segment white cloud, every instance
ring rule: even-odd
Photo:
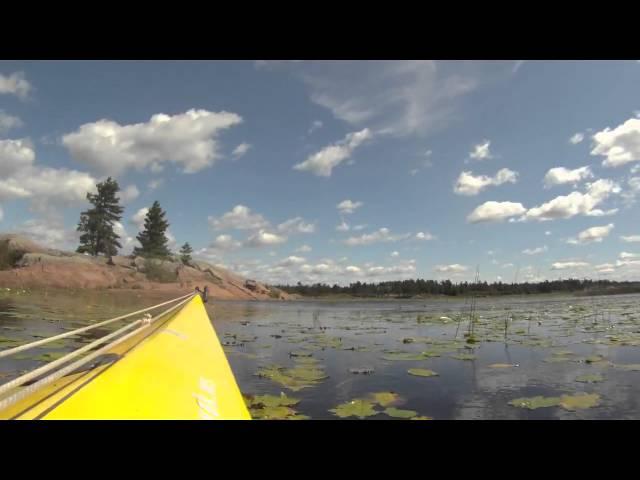
[[[577,238],[567,240],[567,243],[572,244],[582,244],[595,243],[602,242],[603,239],[608,236],[613,229],[615,224],[609,224],[605,226],[598,226],[589,228],[579,233]]]
[[[489,186],[498,186],[507,183],[516,183],[518,178],[518,173],[506,168],[499,170],[493,178],[485,175],[476,176],[475,177],[471,171],[462,171],[459,177],[454,188],[454,192],[457,194],[471,196],[476,195]]]
[[[277,231],[281,233],[288,234],[295,234],[299,233],[302,234],[313,233],[315,230],[315,224],[311,223],[304,223],[304,219],[301,217],[296,217],[286,221],[282,223],[277,226]]]
[[[467,219],[470,223],[489,222],[495,222],[504,220],[507,218],[523,214],[527,211],[521,203],[488,201],[477,207],[468,215]]]
[[[636,258],[640,258],[640,253],[621,252],[619,255],[619,258],[623,260],[631,259]]]
[[[232,211],[226,212],[221,218],[212,217],[208,217],[208,221],[213,228],[217,230],[232,229],[246,230],[247,229],[258,229],[267,227],[269,223],[262,215],[251,212],[250,208],[240,204],[233,207]]]
[[[192,109],[184,113],[175,115],[157,114],[152,116],[149,122],[127,125],[121,125],[114,121],[105,119],[83,125],[76,131],[63,136],[62,143],[69,151],[74,159],[105,173],[118,174],[132,168],[139,170],[149,167],[159,169],[162,163],[171,162],[181,166],[184,173],[194,173],[211,166],[220,157],[216,137],[223,130],[240,123],[242,119],[238,114],[226,112],[212,112]]]
[[[575,269],[582,268],[590,266],[590,264],[586,262],[569,261],[567,262],[556,262],[552,264],[551,269],[554,270],[558,270]]]
[[[390,256],[394,258],[399,256],[399,252],[398,251],[394,251],[392,252],[391,252]]]
[[[311,90],[311,101],[330,110],[335,117],[355,126],[370,126],[376,131],[398,136],[426,133],[447,124],[454,115],[457,99],[475,89],[480,66],[476,63],[418,61],[359,61],[307,62],[293,66]]]
[[[139,191],[136,186],[132,184],[124,188],[119,194],[121,202],[125,204],[135,199],[139,196]]]
[[[337,204],[337,209],[343,214],[350,214],[363,205],[363,202],[359,201],[354,202],[348,199]]]
[[[469,155],[470,159],[481,160],[489,159],[493,158],[490,151],[490,141],[485,139],[482,143],[475,145],[472,151]]]
[[[562,167],[551,168],[546,174],[544,178],[545,187],[547,188],[558,185],[569,183],[576,184],[586,179],[593,178],[593,174],[589,166],[586,166],[571,170]]]
[[[456,264],[452,264],[448,265],[438,265],[433,269],[439,273],[444,273],[459,274],[468,271],[469,267],[464,265]]]
[[[273,246],[281,244],[287,241],[287,236],[282,236],[275,233],[268,232],[261,228],[259,231],[253,234],[248,238],[244,244],[244,246],[251,247],[256,247]]]
[[[318,176],[330,177],[333,169],[350,157],[355,149],[364,142],[373,136],[372,132],[367,128],[360,131],[349,133],[343,140],[332,145],[330,145],[315,153],[309,156],[304,162],[296,164],[293,168],[300,171],[308,171]]]
[[[502,265],[502,268],[509,268],[514,267],[514,264],[512,263],[506,263]]]
[[[417,232],[414,238],[417,240],[422,241],[426,241],[433,240],[435,237],[431,234],[428,232]]]
[[[23,72],[16,72],[6,76],[0,73],[0,94],[12,94],[17,96],[22,99],[27,98],[29,93],[32,89],[30,83],[26,80]]]
[[[632,235],[628,236],[621,236],[620,239],[625,242],[632,243],[636,242],[640,242],[640,235]]]
[[[136,239],[128,234],[122,223],[118,221],[114,221],[114,231],[120,238],[120,243],[122,247],[119,254],[123,255],[127,255],[132,252],[134,247],[137,243]]]
[[[606,167],[616,167],[624,165],[628,163],[640,160],[640,119],[636,118],[631,118],[613,129],[607,128],[598,132],[593,136],[594,144],[591,154],[605,156],[602,165]]]
[[[157,189],[161,187],[164,183],[164,179],[160,178],[156,178],[158,179],[153,179],[148,182],[148,188],[152,191]]]
[[[553,233],[551,231],[545,231],[545,236],[549,236]]]
[[[531,249],[526,249],[522,251],[523,254],[530,255],[534,255],[546,252],[548,249],[546,245],[542,246],[544,247],[539,247]]]
[[[278,265],[281,266],[286,267],[295,265],[299,265],[305,263],[306,259],[303,257],[294,256],[290,256],[280,261]]]
[[[617,210],[604,211],[594,208],[607,199],[610,195],[620,193],[621,189],[617,183],[607,179],[600,179],[593,183],[587,185],[587,193],[575,192],[575,191],[565,196],[559,196],[548,202],[536,207],[529,209],[524,217],[526,219],[533,219],[541,221],[570,218],[577,215],[594,216],[602,216],[615,213]]]
[[[209,247],[209,248],[226,251],[234,250],[239,248],[242,246],[241,242],[234,240],[232,236],[225,234],[221,234],[216,237]]]
[[[27,139],[20,139],[12,140],[8,139],[6,140],[0,140],[0,180],[4,177],[8,177],[17,172],[31,166],[35,160],[35,152],[32,143]]]
[[[350,230],[350,225],[348,224],[343,220],[342,221],[339,225],[336,226],[336,231],[345,232]]]
[[[138,231],[142,231],[144,228],[144,224],[145,218],[149,210],[147,207],[145,207],[140,209],[131,217],[130,222],[132,224],[136,226],[138,230]]]
[[[579,132],[575,134],[569,139],[569,142],[575,145],[583,141],[584,139],[584,134]]]
[[[312,251],[312,247],[311,247],[308,245],[304,244],[295,250],[295,252],[304,253],[306,253]]]
[[[0,134],[3,134],[9,131],[9,130],[22,127],[24,125],[20,118],[11,115],[6,113],[2,110],[0,110]]]
[[[364,234],[358,237],[350,237],[343,242],[345,245],[352,246],[370,245],[370,244],[386,242],[393,242],[408,238],[409,234],[396,235],[392,235],[388,228],[380,228],[380,229],[370,234]]]
[[[315,120],[312,124],[308,131],[308,134],[310,134],[314,131],[319,129],[323,127],[323,122],[319,120]]]
[[[357,225],[353,226],[352,230],[355,231],[360,231],[364,229],[369,225],[365,224],[360,224],[362,225]]]
[[[26,236],[32,239],[37,243],[50,248],[66,249],[78,242],[78,233],[74,230],[65,230],[61,217],[56,216],[47,218],[27,220],[17,228],[17,232]]]
[[[2,221],[4,217],[4,212],[2,208],[0,206],[0,221]]]
[[[241,143],[233,150],[232,154],[236,159],[241,157],[247,153],[250,149],[251,145],[247,143]]]

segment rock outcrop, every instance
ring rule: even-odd
[[[108,258],[91,256],[45,248],[26,238],[15,234],[0,234],[0,287],[19,288],[137,289],[141,290],[192,291],[197,285],[202,289],[208,285],[210,297],[216,299],[289,299],[289,295],[277,289],[258,282],[250,283],[248,288],[246,279],[229,271],[201,261],[193,261],[188,266],[174,260],[148,260],[138,257],[116,256],[112,258],[113,264],[108,264]]]

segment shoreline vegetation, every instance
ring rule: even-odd
[[[305,298],[340,300],[357,299],[428,299],[464,297],[468,296],[479,297],[547,295],[597,296],[640,293],[640,282],[579,279],[567,279],[532,283],[474,282],[465,282],[453,283],[449,280],[441,281],[417,279],[398,281],[389,281],[374,283],[355,282],[347,286],[331,285],[319,283],[311,285],[275,285],[275,287],[289,294]]]

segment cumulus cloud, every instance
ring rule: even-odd
[[[140,192],[136,186],[132,184],[122,189],[119,195],[121,202],[125,204],[137,198]]]
[[[451,264],[449,265],[439,265],[435,266],[434,271],[439,273],[443,273],[458,274],[468,271],[469,267],[464,265],[456,264]]]
[[[130,219],[130,223],[137,227],[138,231],[142,231],[144,228],[144,222],[147,214],[150,208],[145,207],[138,210]]]
[[[148,182],[148,189],[152,191],[157,189],[161,187],[164,183],[164,179],[160,178],[156,178],[158,179],[153,179]]]
[[[546,252],[548,249],[546,245],[542,246],[544,247],[539,247],[531,249],[526,249],[522,251],[523,254],[530,255],[535,255]]]
[[[341,223],[336,226],[336,231],[345,232],[350,230],[350,225],[348,224],[343,220],[342,219]]]
[[[231,211],[225,213],[222,217],[218,218],[210,216],[208,220],[211,226],[216,230],[235,229],[244,230],[266,228],[270,223],[260,214],[251,212],[250,208],[240,204],[234,207]]]
[[[485,140],[479,144],[475,145],[469,155],[470,159],[481,160],[489,159],[493,158],[490,151],[490,140]]]
[[[337,208],[341,214],[350,214],[363,205],[363,202],[359,201],[354,202],[348,199],[337,204]]]
[[[231,235],[225,234],[221,234],[216,237],[209,247],[209,248],[226,251],[234,250],[239,248],[243,245],[241,242],[235,240]]]
[[[392,252],[391,252],[390,256],[393,257],[394,257],[394,258],[399,256],[399,252],[398,251],[394,251]]]
[[[72,245],[77,244],[78,238],[78,233],[74,230],[65,230],[62,219],[58,216],[53,216],[48,218],[34,219],[26,221],[21,225],[17,227],[17,233],[24,235],[34,240],[35,242],[48,247],[62,249],[68,248]]]
[[[551,269],[554,270],[578,269],[590,266],[590,264],[586,262],[572,261],[566,262],[556,262],[552,264]]]
[[[605,226],[598,226],[589,228],[579,233],[577,237],[567,240],[567,243],[572,244],[585,244],[597,242],[602,242],[604,238],[608,236],[613,229],[615,224],[609,224]]]
[[[9,130],[22,127],[24,125],[20,118],[11,115],[6,113],[2,110],[0,110],[0,134],[3,134],[9,131]]]
[[[469,196],[476,195],[489,186],[498,186],[507,183],[516,183],[518,178],[518,173],[507,168],[503,168],[497,172],[495,176],[491,177],[484,175],[474,176],[471,171],[462,171],[459,177],[454,188],[456,194]]]
[[[302,253],[306,253],[312,251],[312,247],[311,247],[308,245],[304,244],[295,250],[297,252]]]
[[[467,219],[470,223],[491,222],[495,222],[502,221],[508,218],[523,214],[527,211],[521,203],[511,202],[504,202],[488,201],[475,208],[468,216]]]
[[[170,162],[181,166],[184,173],[194,173],[211,166],[219,158],[217,137],[221,131],[240,123],[243,119],[235,113],[191,109],[184,113],[174,115],[154,114],[148,122],[126,125],[121,125],[114,121],[105,119],[82,125],[77,131],[62,136],[62,144],[67,148],[74,159],[104,173],[119,174],[129,169],[143,170],[149,166],[157,170],[165,163]]]
[[[422,241],[427,241],[431,240],[435,238],[433,235],[428,232],[419,232],[414,236],[415,240]]]
[[[601,179],[587,185],[587,193],[573,192],[565,196],[559,196],[537,207],[532,208],[527,211],[524,219],[534,219],[540,221],[571,218],[577,215],[594,216],[601,216],[613,214],[618,210],[613,210],[605,211],[594,208],[612,195],[620,193],[621,189],[617,183],[607,179]]]
[[[304,257],[294,256],[289,256],[284,259],[280,261],[278,265],[283,267],[287,267],[295,265],[299,265],[305,263],[306,259]]]
[[[354,150],[366,141],[372,138],[373,134],[367,127],[361,131],[349,133],[343,140],[332,145],[330,145],[311,155],[303,162],[294,165],[294,170],[304,171],[308,171],[318,176],[330,177],[333,169],[352,155]]]
[[[259,231],[249,236],[244,245],[244,246],[257,248],[261,247],[278,245],[286,242],[287,238],[286,236],[278,235],[278,234],[269,232],[261,228]]]
[[[290,235],[299,233],[304,234],[313,233],[315,230],[315,224],[311,223],[305,223],[303,217],[296,217],[286,221],[282,223],[277,226],[277,230],[278,232]]]
[[[575,133],[571,138],[570,136],[569,142],[575,145],[583,141],[584,139],[584,134],[579,132],[577,133]]]
[[[636,118],[632,118],[612,129],[606,128],[598,132],[593,136],[594,146],[591,152],[592,155],[598,155],[606,157],[601,164],[606,167],[617,167],[640,160],[640,119]]]
[[[239,158],[246,154],[250,149],[251,145],[247,143],[241,143],[233,150],[232,154],[235,159]]]
[[[5,140],[0,140],[0,179],[8,177],[17,172],[32,166],[35,160],[35,152],[32,143],[27,139],[20,139],[12,140],[9,139]]]
[[[576,184],[586,179],[593,178],[593,174],[589,166],[585,166],[576,169],[570,170],[563,167],[559,167],[551,168],[546,174],[544,178],[545,187],[549,188],[556,185],[560,185],[569,183]]]
[[[621,252],[619,255],[619,258],[623,260],[638,258],[640,258],[640,253]]]
[[[621,236],[620,238],[623,242],[632,243],[636,242],[640,242],[640,235],[632,235],[628,236]]]
[[[27,81],[23,72],[15,72],[7,76],[0,73],[0,94],[10,94],[15,95],[21,99],[27,98],[32,88],[31,84]]]
[[[388,228],[380,228],[380,229],[372,233],[359,236],[350,237],[344,241],[344,244],[350,246],[359,246],[385,242],[393,242],[408,238],[410,234],[393,235]]]

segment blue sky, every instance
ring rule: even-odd
[[[189,241],[203,259],[267,282],[325,281],[343,283],[417,277],[459,280],[472,279],[478,266],[482,280],[531,280],[573,277],[640,279],[640,230],[637,198],[640,193],[640,63],[636,61],[349,62],[265,61],[176,62],[33,61],[0,63],[0,230],[23,232],[60,249],[76,247],[75,227],[87,190],[110,174],[119,181],[126,210],[119,229],[126,253],[132,249],[144,209],[157,199],[167,211],[174,246]]]

